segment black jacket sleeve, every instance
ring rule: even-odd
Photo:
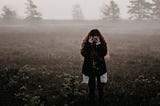
[[[81,55],[84,57],[89,57],[90,56],[91,48],[91,43],[87,42],[81,50]]]
[[[99,53],[99,55],[104,57],[107,53],[107,45],[101,44],[99,46],[98,44],[97,50]]]

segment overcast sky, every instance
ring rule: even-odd
[[[102,16],[101,12],[100,14],[100,10],[101,6],[105,3],[107,3],[111,0],[33,0],[34,2],[38,7],[38,11],[42,13],[43,18],[48,19],[72,19],[72,6],[75,4],[79,3],[82,9],[82,11],[84,15],[85,19],[100,19]],[[25,6],[26,0],[0,0],[0,9],[5,5],[6,5],[17,12],[18,16],[23,17],[21,18],[25,17],[24,10],[25,12]],[[117,2],[120,8],[121,13],[121,17],[123,18],[127,18],[128,17],[127,13],[127,9],[128,1],[130,0],[115,0],[115,2]],[[0,12],[1,14],[1,10]]]

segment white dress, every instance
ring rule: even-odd
[[[105,73],[104,74],[100,76],[100,79],[101,83],[107,83],[107,72]],[[82,80],[83,78],[82,83],[87,84],[89,83],[89,77],[83,74],[82,78]]]

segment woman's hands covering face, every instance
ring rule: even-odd
[[[100,42],[100,40],[98,36],[93,36],[95,37],[90,37],[89,40],[90,43],[96,43]]]

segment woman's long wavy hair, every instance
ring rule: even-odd
[[[87,34],[89,35],[86,35],[82,41],[81,45],[81,49],[83,49],[85,45],[88,41],[90,36],[99,36],[100,40],[100,41],[103,45],[107,46],[107,44],[104,38],[98,29],[94,29],[92,30]]]

